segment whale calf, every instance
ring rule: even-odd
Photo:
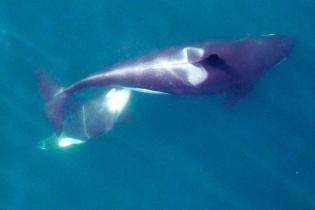
[[[40,70],[37,73],[39,80],[39,91],[45,103],[45,111],[57,135],[60,134],[63,128],[64,114],[64,107],[68,97],[72,94],[86,88],[95,87],[123,87],[150,92],[166,93],[176,95],[194,95],[217,94],[226,94],[226,99],[227,103],[233,103],[243,96],[254,83],[267,70],[287,57],[292,49],[294,41],[287,36],[271,34],[253,37],[249,37],[237,40],[221,40],[169,48],[117,64],[95,73],[67,87],[61,87],[44,72]],[[89,108],[90,112],[93,112],[93,108]]]

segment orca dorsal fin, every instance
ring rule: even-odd
[[[226,67],[225,61],[217,54],[210,54],[210,55],[206,57],[206,58],[201,61],[201,64],[204,65],[210,66],[215,68],[219,68],[222,69]]]
[[[234,78],[237,79],[239,76],[237,72],[232,67],[228,65],[224,59],[219,55],[214,53],[209,55],[197,63],[198,64],[204,67],[205,69],[210,70],[216,69],[217,70],[221,70],[230,75]]]

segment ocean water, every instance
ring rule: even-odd
[[[314,62],[315,48],[315,2],[311,0],[238,1],[226,0],[160,0],[154,1],[90,0],[42,1],[0,0],[0,210],[116,210],[120,209],[143,210],[308,210],[315,209],[315,128],[314,124],[315,110],[315,66]],[[224,106],[222,96],[187,97],[133,94],[126,110],[128,117],[117,124],[112,131],[85,144],[62,150],[57,149],[41,150],[37,144],[52,134],[53,130],[43,112],[43,104],[38,93],[35,69],[43,68],[64,85],[68,85],[93,72],[114,63],[158,49],[180,44],[200,42],[212,39],[231,39],[270,33],[279,33],[293,37],[296,41],[296,46],[288,59],[268,72],[248,95],[238,103],[231,107]]]

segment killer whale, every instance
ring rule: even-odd
[[[287,36],[270,34],[272,35],[266,35],[246,38],[237,40],[227,40],[211,41],[200,44],[195,44],[170,48],[154,52],[150,54],[116,64],[103,70],[97,72],[65,88],[60,86],[43,71],[39,70],[37,73],[39,80],[39,91],[45,103],[45,111],[48,118],[52,124],[57,135],[61,133],[63,127],[64,115],[64,107],[67,100],[68,96],[83,89],[91,87],[105,87],[112,86],[124,87],[155,92],[179,95],[226,94],[228,103],[233,103],[243,96],[254,83],[267,70],[288,56],[294,44],[293,40]]]

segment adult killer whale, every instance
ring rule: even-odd
[[[81,80],[66,88],[61,87],[55,82],[44,72],[40,70],[37,73],[39,80],[39,87],[40,93],[45,102],[45,111],[58,136],[63,129],[64,113],[64,107],[68,96],[83,89],[91,87],[110,86],[124,87],[148,90],[177,95],[227,94],[227,103],[233,103],[243,96],[253,84],[265,71],[281,61],[288,56],[294,44],[293,40],[287,36],[271,34],[235,40],[227,40],[211,41],[200,44],[195,44],[171,48],[154,52],[148,55],[114,65],[110,67],[95,73]]]

